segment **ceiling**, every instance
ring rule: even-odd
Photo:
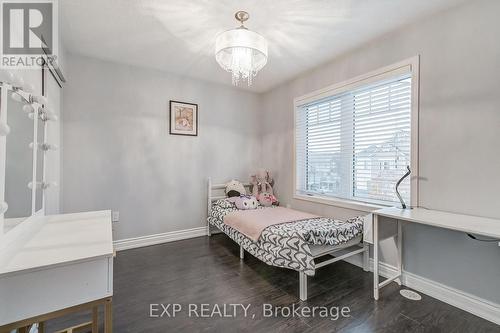
[[[246,26],[267,38],[269,45],[269,56],[267,64],[254,80],[253,86],[249,87],[243,82],[241,88],[257,92],[264,92],[294,77],[370,40],[411,22],[464,1],[461,0],[218,0],[64,0],[59,2],[60,6],[62,39],[66,49],[70,52],[127,64],[147,67],[219,83],[231,85],[231,75],[219,67],[214,58],[214,37],[220,32],[236,27],[237,23],[233,16],[237,10],[247,10],[251,17]]]

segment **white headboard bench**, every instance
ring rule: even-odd
[[[226,183],[220,183],[216,184],[212,183],[210,176],[207,183],[207,216],[210,216],[212,203],[214,201],[227,198],[225,191]],[[250,191],[251,183],[242,183],[245,188],[246,188],[248,192]],[[207,219],[207,235],[209,236],[211,235],[210,226]],[[236,179],[235,177],[231,179]],[[228,182],[231,180],[229,178]]]

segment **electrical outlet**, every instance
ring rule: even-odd
[[[119,220],[119,211],[112,211],[112,222],[118,222]]]

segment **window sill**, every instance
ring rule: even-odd
[[[319,196],[319,195],[311,195],[294,194],[293,199],[312,202],[327,205],[343,208],[366,212],[370,213],[376,210],[388,207],[390,206],[368,203],[352,200]]]

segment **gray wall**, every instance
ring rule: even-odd
[[[150,70],[111,63],[73,55],[65,56],[66,72],[69,82],[64,91],[63,212],[71,212],[100,209],[120,210],[120,222],[114,225],[114,238],[120,239],[202,226],[205,213],[205,182],[208,175],[219,181],[232,175],[245,179],[256,167],[265,166],[274,172],[279,200],[304,210],[341,218],[365,213],[291,199],[292,189],[293,98],[309,92],[419,54],[421,58],[420,97],[420,205],[433,209],[500,218],[498,207],[500,199],[500,155],[496,153],[500,144],[500,46],[498,42],[500,1],[477,0],[404,28],[350,52],[263,95],[255,95],[227,87]],[[404,260],[408,271],[500,304],[500,266],[498,262],[500,248],[493,243],[481,243],[470,240],[464,234],[421,226],[410,225],[405,228]],[[200,108],[199,137],[168,136],[168,103],[170,99],[198,103]],[[383,247],[387,261],[392,262],[386,249],[393,245],[388,241]]]
[[[231,87],[208,83],[151,70],[128,66],[68,54],[65,59],[68,83],[65,87],[63,103],[64,114],[63,149],[63,212],[72,212],[103,209],[119,210],[120,222],[114,224],[114,239],[121,239],[203,226],[206,209],[206,177],[211,176],[216,181],[223,181],[232,176],[246,180],[251,172],[260,165],[260,153],[259,100],[258,95],[240,91]],[[168,135],[168,106],[171,99],[199,104],[199,137]]]
[[[263,96],[263,163],[276,174],[278,194],[281,201],[290,203],[295,207],[313,212],[342,217],[362,213],[292,199],[292,186],[293,98],[312,91],[396,62],[420,54],[420,126],[419,137],[420,205],[431,209],[500,218],[500,177],[498,173],[500,169],[500,85],[499,0],[473,1],[387,35],[274,89]],[[404,260],[408,271],[500,304],[500,264],[500,248],[494,243],[481,243],[468,239],[465,234],[428,227],[412,225],[405,228]]]

